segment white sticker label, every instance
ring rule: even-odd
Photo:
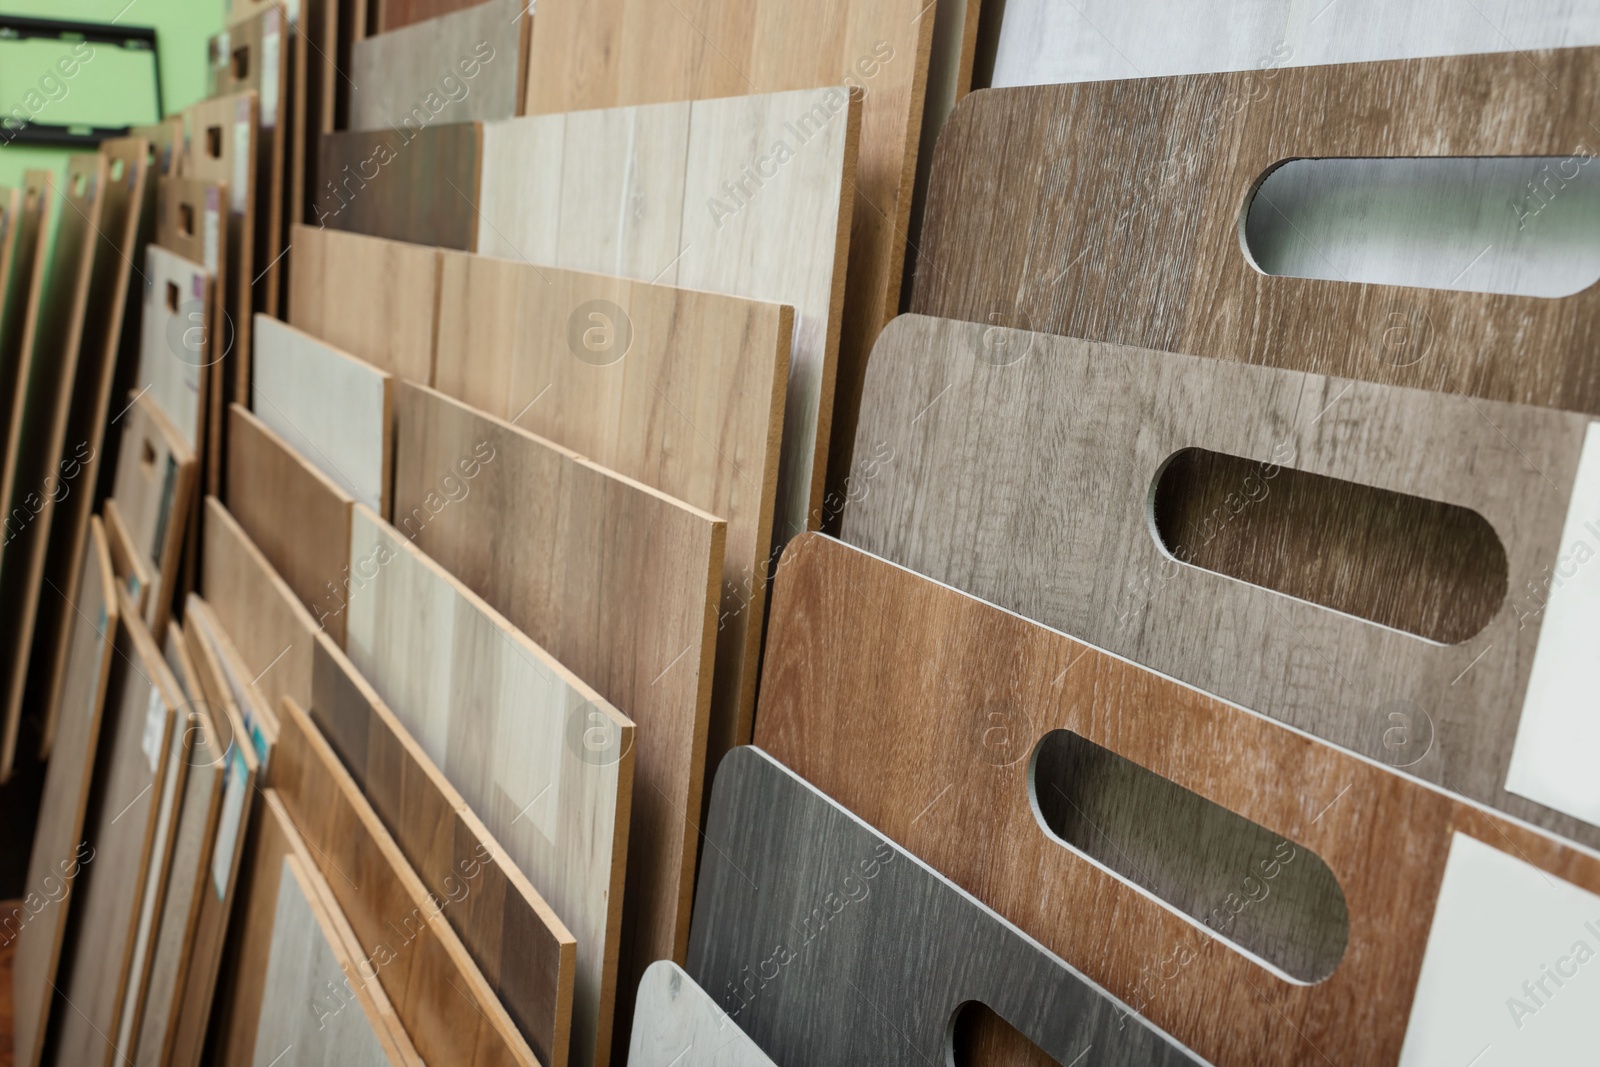
[[[159,766],[161,748],[166,721],[166,708],[158,689],[152,688],[149,695],[141,745],[142,750],[147,758],[151,775],[154,776]]]
[[[1458,832],[1452,840],[1400,1061],[1402,1067],[1504,1067],[1591,1062],[1600,1039],[1600,897]]]
[[[241,99],[238,103],[233,133],[233,174],[230,186],[231,207],[234,214],[243,215],[247,207],[250,181],[249,154],[251,136],[248,99]]]
[[[1600,422],[1592,422],[1587,429],[1557,556],[1535,589],[1512,591],[1524,624],[1539,624],[1539,636],[1507,777],[1506,789],[1595,825],[1600,825],[1600,775],[1594,767],[1595,755],[1600,752],[1600,717],[1595,697],[1600,691]]]
[[[216,37],[216,53],[213,57],[213,65],[218,69],[225,69],[231,62],[231,40],[229,31],[225,30]]]
[[[219,250],[221,227],[220,213],[216,188],[209,188],[207,192],[202,228],[203,232],[203,265],[214,278],[219,273]]]
[[[248,770],[241,755],[234,746],[230,746],[222,807],[213,852],[211,868],[213,887],[219,900],[226,898],[236,842],[239,834],[246,795]]]
[[[277,9],[272,9],[263,17],[261,88],[261,124],[264,129],[274,129],[277,123],[280,86],[279,82],[280,36],[279,15]]]

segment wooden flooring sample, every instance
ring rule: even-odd
[[[388,33],[399,28],[443,16],[475,6],[482,0],[379,0],[373,33]]]
[[[103,527],[92,519],[83,565],[61,706],[64,710],[47,770],[27,876],[26,921],[13,935],[17,941],[11,986],[14,1025],[13,1062],[24,1067],[39,1063],[67,919],[77,902],[72,891],[83,864],[95,853],[83,834],[119,624],[119,601]]]
[[[235,404],[230,411],[229,481],[251,489],[234,494],[232,512],[242,528],[311,612],[317,623],[342,643],[346,622],[345,605],[353,572],[348,572],[352,500],[246,409]]]
[[[358,506],[354,513],[349,555],[352,580],[346,647],[351,661],[487,826],[578,941],[571,1061],[585,1066],[608,1062],[634,768],[634,725],[605,700],[371,512]]]
[[[232,707],[238,715],[243,728],[241,744],[247,743],[255,749],[263,779],[269,782],[270,756],[278,735],[278,717],[270,708],[263,693],[252,681],[256,676],[233,644],[231,636],[215,617],[203,599],[191,594],[185,608],[185,617],[190,623],[189,632],[194,635],[191,646],[196,661],[204,666],[203,676],[216,683],[209,693],[210,702]]]
[[[747,745],[729,754],[716,779],[710,818],[688,970],[759,1046],[787,1067],[847,1063],[904,1064],[947,1062],[952,1017],[969,1000],[987,1004],[1063,1065],[1095,1048],[1097,1062],[1120,1064],[1191,1064],[1199,1062],[1164,1034],[1138,1019],[1129,1027],[1127,1009],[1089,979],[761,750]],[[794,549],[811,547],[807,536]]]
[[[350,922],[365,956],[425,1061],[473,1064],[537,1064],[536,1057],[443,915],[443,910],[418,878],[357,786],[304,710],[287,700],[279,712],[282,730],[274,757],[274,785],[294,822],[310,847],[337,903]]]
[[[1320,1062],[1316,1048],[1362,1063],[1397,1063],[1440,881],[1454,835],[1465,834],[1592,893],[1600,884],[1600,862],[1593,854],[1128,662],[838,542],[816,535],[790,547],[777,583],[757,737],[762,748],[1015,923],[1201,1056],[1221,1063]],[[1280,863],[1214,864],[1207,821],[1184,822],[1164,797],[1254,826]],[[1296,981],[1236,947],[1236,939],[1268,916],[1280,917],[1279,939],[1260,943],[1268,954],[1321,939],[1320,965]],[[1323,864],[1345,906],[1343,917],[1290,890]],[[1101,752],[1078,773],[1046,757],[1064,746]],[[1080,821],[1082,844],[1069,849],[1054,825]],[[1089,823],[1119,831],[1102,846]],[[1360,1006],[1389,1004],[1380,1021]],[[1079,819],[1064,808],[1087,804]],[[1538,909],[1537,895],[1517,906]]]
[[[318,226],[438,247],[472,251],[478,240],[479,217],[478,205],[482,152],[482,127],[477,122],[415,127],[407,125],[380,131],[341,131],[323,136],[319,159],[323,183],[312,204],[314,220]]]
[[[194,453],[187,448],[172,425],[150,399],[142,396],[133,402],[121,420],[122,445],[112,493],[119,513],[143,562],[150,567],[152,583],[144,616],[153,633],[162,633],[174,597],[179,558],[197,472]]]
[[[207,420],[207,371],[212,357],[208,337],[212,295],[211,276],[206,267],[152,244],[146,248],[145,274],[147,279],[142,316],[142,337],[136,388],[156,404],[178,432],[188,451],[201,455]]]
[[[432,384],[435,333],[438,314],[439,255],[436,249],[309,226],[297,226],[293,231],[293,261],[290,324],[394,376],[424,384]]]
[[[1538,53],[1469,56],[1282,69],[1265,89],[1256,72],[1008,89],[972,95],[958,107],[940,141],[911,310],[924,314],[1514,402],[1600,412],[1600,374],[1583,339],[1600,296],[1594,287],[1560,298],[1471,293],[1265,275],[1246,259],[1240,238],[1241,197],[1281,161],[1302,157],[1567,156],[1590,131],[1580,101],[1600,80],[1596,48]],[[1161,160],[1131,176],[1122,160]],[[1492,105],[1480,91],[1484,85],[1496,86]]]
[[[627,1020],[631,994],[649,963],[662,958],[680,959],[686,953],[705,765],[716,617],[716,586],[722,567],[725,525],[720,519],[611,472],[598,464],[424,387],[399,383],[396,410],[396,530],[637,725],[639,731],[619,979],[619,1020]]]
[[[456,790],[327,635],[316,636],[313,718],[429,892],[439,901],[446,917],[541,1064],[565,1064],[570,1040],[576,957],[576,940]]]
[[[1533,597],[1547,572],[1575,551],[1568,515],[1587,518],[1581,470],[1590,421],[1569,413],[907,315],[888,327],[875,350],[863,411],[862,441],[884,442],[893,457],[844,517],[849,542],[1194,686],[1592,846],[1600,845],[1600,829],[1506,790],[1520,718],[1532,704],[1535,654],[1561,632]],[[1332,607],[1185,562],[1273,515],[1291,480],[1306,475],[1328,479],[1330,499],[1348,510],[1368,486],[1469,512],[1477,543],[1462,530],[1433,542],[1419,523],[1388,531],[1374,544],[1343,545],[1312,515],[1289,515],[1254,552],[1289,580],[1327,568],[1317,588],[1354,587],[1357,595]],[[1157,541],[1149,513],[1164,471],[1193,449],[1238,459],[1242,466],[1219,482],[1229,492],[1180,556]],[[1382,610],[1409,610],[1410,601],[1426,603],[1441,632],[1406,632]],[[1420,743],[1397,748],[1391,712],[1413,721]],[[1004,366],[991,361],[996,351],[1023,355]],[[1457,556],[1474,564],[1464,574],[1453,567]]]
[[[429,125],[511,118],[521,111],[527,35],[533,20],[533,8],[524,0],[487,0],[464,9],[353,42],[350,78],[353,84],[350,130],[420,130]]]
[[[154,583],[149,567],[140,551],[134,544],[131,532],[127,528],[114,499],[107,499],[103,504],[102,517],[114,575],[128,593],[131,602],[142,618],[146,609],[149,593]]]
[[[787,304],[795,311],[775,521],[780,543],[807,528],[822,505],[849,231],[862,105],[858,94],[836,88],[538,116],[485,124],[482,211],[477,252]]]
[[[255,325],[256,351],[252,406],[255,416],[353,499],[388,517],[391,473],[391,376],[315,337],[260,314]]]
[[[16,209],[8,215],[7,233],[0,238],[0,258],[6,259],[4,283],[0,288],[0,440],[8,438],[21,365],[22,341],[40,246],[39,239],[50,216],[46,210],[53,194],[51,171],[30,170],[24,172],[23,187],[17,191]]]
[[[773,1063],[718,1004],[679,965],[663,959],[649,966],[639,984],[627,1067],[670,1067],[685,1062],[685,1055],[693,1050],[693,1062],[711,1067],[773,1067]]]

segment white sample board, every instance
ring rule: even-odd
[[[206,401],[206,371],[212,352],[207,333],[210,308],[210,276],[203,266],[153,244],[146,246],[145,282],[138,375],[133,390],[146,392],[178,432],[183,444],[193,453],[198,454]]]

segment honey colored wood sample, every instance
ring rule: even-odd
[[[521,113],[527,37],[533,21],[533,7],[524,0],[486,0],[463,9],[372,36],[352,44],[352,130],[419,130],[429,125],[509,118]]]
[[[290,324],[394,376],[432,385],[436,328],[439,312],[439,254],[434,248],[298,225],[293,231]]]
[[[1074,640],[841,543],[815,535],[790,547],[777,584],[756,742],[807,780],[975,895],[1203,1057],[1220,1062],[1321,1062],[1317,1048],[1363,1063],[1397,1063],[1451,835],[1462,833],[1591,892],[1600,884],[1600,862],[1590,853]],[[1140,860],[1090,860],[1042,826],[1033,803],[1056,805],[1033,763],[1061,740],[1091,743],[1161,785],[1226,809],[1295,849],[1288,867],[1320,856],[1347,904],[1347,938],[1332,975],[1307,986],[1233,947],[1215,907],[1237,914],[1248,866],[1193,887],[1204,922],[1108,870],[1132,862],[1137,872],[1182,853],[1193,833],[1164,815],[1152,820],[1139,792],[1099,778],[1108,791],[1078,790],[1080,797],[1122,800],[1132,821],[1157,828]],[[1391,1007],[1378,1020],[1358,1006],[1382,1001]],[[1073,776],[1050,774],[1052,786],[1073,786]]]
[[[1264,275],[1246,259],[1238,228],[1254,185],[1281,161],[1303,157],[1570,156],[1593,133],[1578,102],[1600,78],[1595,48],[1534,53],[1469,56],[1282,69],[1264,91],[1255,72],[1007,89],[972,95],[957,108],[939,144],[911,310],[919,313],[1500,400],[1600,412],[1600,375],[1583,339],[1600,294],[1593,286],[1561,299],[1447,291]],[[1150,160],[1152,165],[1129,169],[1129,159]]]
[[[184,118],[182,114],[174,114],[154,123],[130,127],[128,136],[144,140],[149,143],[151,150],[149,164],[152,175],[156,177],[177,176],[183,170],[184,134]]]
[[[449,779],[577,940],[571,1061],[585,1065],[606,1063],[609,1056],[634,768],[634,724],[371,511],[356,507],[350,541],[351,590],[346,647],[350,660]]]
[[[211,701],[232,707],[238,715],[243,731],[240,743],[255,750],[263,779],[267,781],[271,754],[279,732],[278,717],[271,710],[263,693],[253,682],[254,674],[244,661],[226,630],[220,623],[204,600],[191,594],[185,609],[186,618],[193,616],[189,630],[195,635],[191,645],[196,661],[205,667],[204,676],[217,685],[209,691]]]
[[[119,636],[119,601],[103,527],[93,519],[85,552],[62,703],[64,711],[47,770],[27,875],[26,920],[19,929],[6,931],[17,942],[11,977],[13,1062],[25,1066],[39,1063],[68,916],[77,903],[73,889],[84,864],[96,853],[83,834],[112,665],[113,647]]]
[[[388,33],[405,26],[440,17],[474,6],[482,0],[379,0],[377,7],[377,16],[372,32],[376,34]]]
[[[482,155],[482,126],[476,122],[415,126],[408,124],[379,131],[341,131],[323,136],[319,155],[322,183],[312,204],[313,222],[322,227],[436,247],[469,250],[476,248],[480,215],[478,208]]]
[[[443,915],[443,910],[424,886],[329,745],[303,710],[288,700],[280,710],[281,735],[274,756],[274,785],[359,941],[366,967],[373,969],[425,1061],[472,1064],[535,1064],[539,1062]]]
[[[1507,776],[1545,622],[1538,582],[1573,546],[1565,528],[1570,513],[1588,517],[1575,490],[1590,420],[1575,414],[907,315],[888,327],[874,352],[857,449],[881,446],[891,458],[843,518],[846,541],[1192,685],[1587,844],[1600,843],[1598,828],[1506,791]],[[1203,494],[1221,509],[1188,517],[1185,550],[1159,544],[1161,485],[1192,448],[1237,459]],[[1467,527],[1381,526],[1397,513],[1368,508],[1353,514],[1379,533],[1371,543],[1341,541],[1352,503],[1370,488],[1405,495],[1465,514]],[[1281,592],[1208,569],[1261,556],[1253,578],[1307,579],[1311,592],[1343,589],[1346,599],[1311,602],[1292,584]],[[1396,747],[1391,712],[1414,724],[1419,743]],[[1425,624],[1407,632],[1397,627],[1407,614]],[[1346,509],[1326,521],[1312,505]],[[1305,475],[1326,480],[1321,486],[1293,486]]]
[[[74,918],[63,947],[55,988],[62,1002],[53,1009],[57,1018],[50,1028],[55,1061],[62,1064],[111,1064],[117,1057],[113,1043],[133,952],[148,868],[152,862],[166,774],[170,769],[167,757],[181,695],[151,634],[119,591],[121,633],[117,640],[101,746],[83,834],[93,858],[81,858],[81,874],[74,888]]]
[[[570,1040],[577,945],[572,935],[407,730],[327,635],[316,635],[313,718],[435,901],[542,1065],[566,1063]]]
[[[122,519],[114,499],[107,499],[103,504],[102,520],[109,549],[113,572],[118,582],[127,592],[131,602],[142,618],[146,609],[150,591],[154,583],[149,568],[139,550],[135,547],[131,533]]]
[[[257,418],[353,499],[387,517],[389,513],[392,452],[392,376],[304,332],[259,314],[256,323],[256,367],[252,389],[252,409]]]
[[[189,502],[197,474],[194,453],[185,446],[172,424],[148,396],[135,399],[121,419],[122,442],[113,489],[117,510],[142,561],[150,568],[151,586],[144,616],[153,633],[163,633],[176,591],[178,560],[191,510]]]
[[[841,1063],[914,1064],[949,1062],[951,1021],[963,1004],[977,1000],[1009,1018],[1060,1064],[1096,1051],[1095,1061],[1119,1065],[1199,1063],[1167,1035],[1136,1018],[1089,979],[761,750],[747,745],[729,754],[716,779],[707,831],[708,847],[699,895],[689,970],[704,987],[718,991],[717,1004],[775,1059],[793,1067]],[[810,535],[794,545],[809,547]]]
[[[8,215],[8,230],[0,239],[0,256],[7,259],[6,275],[0,288],[0,433],[8,439],[22,362],[24,328],[41,246],[40,239],[53,215],[47,208],[54,194],[53,175],[51,171],[26,170],[14,214]]]
[[[640,976],[656,958],[681,959],[687,948],[712,685],[717,582],[722,570],[724,521],[635,482],[578,455],[424,387],[400,383],[396,391],[396,530],[637,725],[639,738],[623,923],[618,1020],[625,1025]]]
[[[675,1067],[692,1049],[694,1061],[712,1067],[775,1067],[770,1059],[681,967],[665,959],[649,966],[639,985],[627,1067]]]
[[[231,406],[229,480],[236,485],[250,485],[251,491],[234,494],[232,512],[238,523],[321,625],[342,644],[347,620],[345,609],[353,572],[348,571],[352,500],[241,405]]]
[[[807,528],[822,505],[840,326],[862,107],[860,93],[837,88],[527,117],[484,125],[482,225],[477,252],[792,305],[795,314],[774,525],[780,542]]]

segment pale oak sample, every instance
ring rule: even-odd
[[[131,602],[143,618],[154,582],[150,569],[121,516],[115,500],[108,498],[103,504],[102,518],[113,571],[118,581],[127,591]]]
[[[179,557],[191,513],[190,494],[194,492],[197,474],[195,456],[182,441],[175,429],[149,397],[135,399],[120,422],[123,442],[119,455],[112,496],[141,561],[150,569],[151,585],[144,617],[153,634],[163,632],[175,596]]]
[[[521,113],[527,36],[533,22],[533,7],[525,0],[485,0],[461,10],[445,13],[402,28],[393,28],[353,43],[350,79],[354,84],[349,129],[364,131],[509,118]]]
[[[710,1067],[774,1067],[773,1063],[718,1004],[680,966],[664,959],[649,966],[639,984],[627,1067],[670,1067],[685,1062],[685,1054],[694,1049],[693,1062]]]

